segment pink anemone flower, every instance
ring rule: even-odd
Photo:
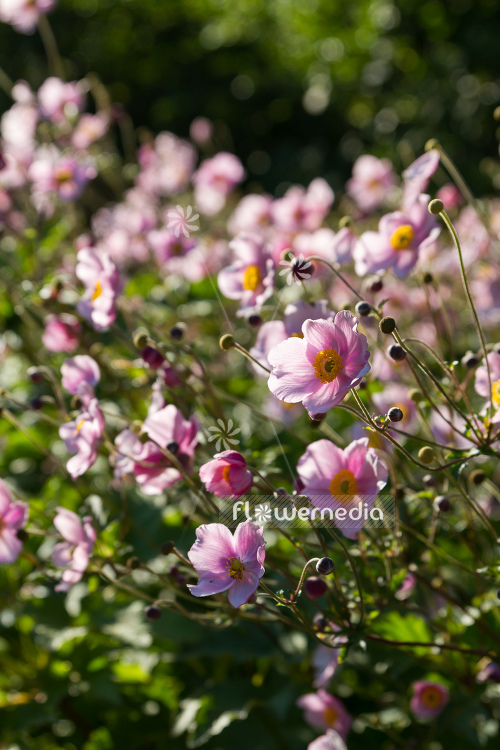
[[[76,513],[59,506],[53,524],[65,540],[55,545],[52,555],[52,560],[55,566],[64,568],[61,581],[55,588],[56,591],[68,591],[70,587],[79,582],[88,566],[89,560],[93,550],[96,538],[96,533],[92,525],[92,519],[88,516],[84,517],[82,522]]]
[[[253,483],[253,474],[247,467],[245,459],[238,451],[228,450],[215,455],[213,460],[201,466],[199,472],[200,479],[204,484],[207,491],[220,498],[232,497],[237,498],[249,491]]]
[[[42,338],[42,343],[49,351],[56,352],[65,352],[70,353],[77,349],[79,344],[79,337],[81,330],[81,326],[77,318],[72,315],[63,313],[59,315],[48,315],[44,320],[45,328]]]
[[[297,701],[297,705],[305,711],[305,720],[312,726],[316,728],[325,730],[332,729],[338,732],[344,740],[350,729],[351,720],[349,715],[341,701],[328,693],[324,689],[320,689],[315,693],[311,693],[301,696]]]
[[[59,429],[59,435],[64,442],[67,451],[75,454],[67,463],[67,469],[73,479],[83,475],[93,464],[97,458],[97,450],[104,427],[104,418],[99,408],[97,399],[91,397],[76,418],[70,422],[62,424]]]
[[[87,247],[80,250],[77,255],[76,275],[86,288],[85,293],[78,303],[77,310],[85,319],[89,320],[97,331],[107,330],[116,318],[116,299],[122,288],[122,282],[116,265],[106,253],[97,253],[93,248]]]
[[[370,368],[368,361],[370,355],[366,338],[357,328],[359,320],[346,311],[336,313],[334,320],[306,320],[302,326],[303,338],[291,337],[274,347],[268,354],[268,359],[273,369],[268,381],[269,390],[281,400],[290,403],[302,402],[311,417],[317,414],[326,412],[342,401],[351,388],[355,387]]]
[[[347,747],[343,739],[339,733],[334,730],[328,729],[325,735],[321,735],[308,745],[307,750],[347,750]]]
[[[220,290],[227,298],[240,301],[239,316],[248,315],[259,311],[264,303],[273,293],[274,273],[274,264],[265,248],[264,242],[260,236],[255,234],[245,233],[238,236],[229,243],[229,247],[233,251],[235,259],[233,264],[222,269],[217,277]]]
[[[398,211],[383,216],[379,223],[377,232],[373,231],[364,232],[359,238],[354,248],[353,253],[356,274],[361,277],[371,274],[377,274],[390,268],[397,277],[402,278],[407,276],[418,261],[419,253],[435,241],[440,232],[436,219],[428,210],[429,195],[419,195],[404,212]]]
[[[197,538],[187,555],[200,577],[196,585],[187,585],[192,594],[199,597],[213,595],[227,590],[229,602],[235,609],[247,602],[258,587],[260,579],[264,573],[265,547],[266,543],[263,538],[263,529],[249,520],[238,525],[233,535],[224,524],[214,523],[200,526],[196,532]]]
[[[21,551],[22,544],[16,533],[25,526],[27,521],[29,509],[27,504],[13,501],[4,482],[0,479],[0,564],[6,564],[14,562],[18,557]]]
[[[384,203],[396,184],[396,179],[391,162],[387,159],[379,159],[373,155],[365,154],[357,159],[353,167],[353,176],[346,184],[347,192],[363,212],[368,213],[379,207]]]
[[[449,701],[449,690],[443,685],[436,682],[426,680],[423,680],[412,683],[412,689],[413,693],[410,704],[410,710],[417,718],[425,720],[437,717],[442,711]]]
[[[303,494],[307,495],[314,506],[321,510],[330,509],[334,512],[335,524],[347,538],[354,538],[364,525],[364,503],[370,511],[376,496],[387,483],[388,473],[387,467],[374,449],[369,446],[369,438],[365,437],[354,441],[344,451],[330,441],[323,439],[310,444],[305,453],[298,461],[297,469],[299,476],[303,483]]]

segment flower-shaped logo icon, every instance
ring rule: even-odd
[[[175,209],[168,211],[167,216],[170,220],[167,225],[167,228],[171,230],[176,237],[180,237],[182,233],[185,237],[189,237],[190,233],[199,230],[199,225],[195,222],[199,219],[199,214],[194,214],[193,209],[190,205],[184,210],[182,206],[177,205]]]
[[[256,506],[254,514],[255,521],[258,523],[263,524],[270,521],[272,516],[272,512],[271,507],[267,504],[261,504]]]
[[[300,254],[297,259],[292,253],[288,253],[289,260],[282,260],[279,265],[285,267],[280,272],[281,276],[286,275],[287,284],[291,285],[294,281],[299,282],[311,278],[314,269],[313,265]]]
[[[215,447],[217,451],[221,451],[221,449],[230,450],[232,446],[238,445],[240,441],[234,438],[234,436],[241,432],[241,428],[233,428],[234,424],[232,419],[228,419],[227,426],[222,419],[217,419],[217,426],[213,425],[207,429],[212,433],[208,437],[209,442],[216,440]]]

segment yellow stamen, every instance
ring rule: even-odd
[[[343,359],[339,354],[336,349],[332,348],[329,349],[325,349],[317,354],[312,363],[316,373],[316,377],[321,380],[322,383],[329,383],[333,381],[343,369]]]
[[[500,406],[500,380],[496,380],[492,385],[492,400],[495,405]]]
[[[243,288],[248,291],[255,291],[260,283],[261,277],[261,273],[259,267],[255,265],[251,265],[247,267],[244,275],[243,284]]]
[[[430,708],[434,708],[440,705],[441,701],[441,695],[438,689],[434,687],[426,687],[422,692],[420,696],[422,701],[424,705]]]
[[[230,484],[229,476],[231,467],[230,463],[223,468],[222,473],[223,480],[228,484]]]
[[[329,727],[333,727],[337,721],[338,713],[333,707],[329,707],[323,712],[323,716],[326,723]]]
[[[96,281],[95,288],[94,292],[91,299],[94,301],[100,297],[102,293],[102,287],[99,281]]]
[[[291,334],[291,337],[295,337],[303,339],[304,338],[304,334],[300,332],[296,332]]]
[[[238,580],[242,580],[244,569],[244,567],[241,561],[237,558],[229,558],[226,564],[226,568],[227,568],[230,576]]]
[[[408,224],[400,226],[397,230],[395,230],[391,237],[391,244],[394,250],[398,251],[407,249],[411,243],[414,237],[414,230],[412,226]]]
[[[332,479],[329,489],[332,496],[335,497],[343,502],[350,498],[346,496],[354,496],[357,491],[357,482],[355,477],[352,472],[346,469],[342,469]]]
[[[77,425],[75,429],[75,434],[77,434],[81,429],[85,423],[85,421],[83,418]]]

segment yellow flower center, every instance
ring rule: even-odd
[[[85,423],[85,420],[83,419],[81,420],[80,420],[75,429],[75,434],[77,434],[81,429]]]
[[[337,721],[338,713],[333,707],[329,707],[323,712],[323,716],[326,723],[329,727],[333,727]]]
[[[498,380],[493,383],[492,388],[492,400],[495,405],[500,406],[500,380]]]
[[[434,708],[440,705],[441,701],[441,695],[438,689],[434,687],[426,687],[422,692],[420,697],[422,702],[426,706],[430,708]]]
[[[301,332],[296,332],[291,334],[291,337],[301,338],[302,339],[304,338],[304,334]]]
[[[261,273],[259,267],[255,265],[251,265],[247,267],[244,275],[243,284],[243,289],[250,291],[255,291],[260,283],[261,277]]]
[[[331,495],[342,501],[342,502],[350,498],[345,496],[354,496],[357,491],[357,482],[355,477],[351,471],[346,469],[341,469],[333,478],[329,488]]]
[[[228,484],[230,484],[229,475],[231,466],[228,464],[223,468],[222,473],[223,480]]]
[[[56,179],[58,184],[62,184],[69,181],[72,177],[72,171],[68,169],[61,169],[57,171],[56,175]]]
[[[235,579],[240,580],[243,578],[244,567],[241,561],[237,558],[233,557],[234,558],[229,558],[226,564],[226,568],[228,569],[229,575]]]
[[[322,383],[329,383],[333,381],[343,369],[343,359],[334,347],[329,349],[325,349],[317,354],[312,363],[316,373],[316,377],[321,380]]]
[[[92,295],[92,301],[94,301],[100,297],[102,293],[102,287],[100,282],[96,281],[94,293]]]
[[[411,243],[414,237],[414,230],[410,224],[400,226],[397,230],[395,230],[391,237],[391,244],[394,250],[398,251],[407,249]]]

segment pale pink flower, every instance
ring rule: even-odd
[[[305,711],[304,719],[315,728],[325,730],[332,729],[339,733],[344,740],[350,730],[351,719],[342,702],[338,699],[328,693],[324,689],[320,689],[315,693],[311,693],[301,696],[297,701],[297,705]]]
[[[274,272],[274,265],[260,236],[255,234],[244,233],[239,235],[230,242],[229,246],[233,253],[234,262],[221,270],[218,276],[218,285],[223,295],[234,300],[240,300],[239,316],[247,315],[259,311],[264,303],[273,294]]]
[[[463,197],[459,189],[452,183],[448,183],[440,188],[436,194],[437,199],[441,200],[446,211],[450,211],[461,206],[463,202]]]
[[[229,603],[236,608],[246,603],[258,587],[260,579],[264,573],[265,545],[262,528],[248,520],[238,525],[233,535],[229,529],[222,524],[215,523],[199,526],[196,532],[197,539],[187,554],[199,577],[197,585],[187,585],[193,595],[200,597],[212,595],[228,590]]]
[[[494,412],[492,423],[496,424],[500,422],[500,353],[494,352],[490,352],[487,357],[490,370],[491,386],[485,361],[477,368],[475,376],[475,390],[481,396],[487,399],[486,408],[488,408],[492,403]]]
[[[65,540],[55,545],[52,554],[53,565],[64,569],[60,583],[56,585],[55,591],[67,592],[72,586],[80,581],[89,564],[90,557],[93,551],[96,538],[96,532],[92,525],[92,518],[88,516],[84,517],[82,522],[76,513],[59,506],[53,524]]]
[[[332,206],[334,199],[334,193],[326,181],[321,178],[317,178],[310,183],[307,192],[302,186],[291,186],[283,197],[275,200],[271,207],[271,214],[274,225],[281,231],[296,232],[301,230],[312,231],[318,229]]]
[[[25,34],[32,34],[35,30],[41,15],[48,13],[54,6],[57,0],[0,0],[0,21],[11,24],[18,32]]]
[[[213,133],[213,124],[208,118],[200,116],[193,120],[190,126],[190,137],[197,145],[205,145],[211,140]]]
[[[215,455],[214,459],[201,466],[199,472],[200,480],[205,485],[205,489],[219,498],[238,497],[248,492],[253,483],[253,474],[247,467],[245,459],[238,451],[228,450]]]
[[[306,320],[302,326],[303,338],[291,337],[276,346],[269,352],[268,357],[272,370],[268,383],[269,390],[283,401],[290,403],[302,402],[311,417],[317,414],[326,412],[342,401],[351,388],[355,387],[370,368],[368,362],[369,354],[366,337],[357,330],[359,320],[346,311],[337,312],[334,320]]]
[[[312,303],[300,300],[296,303],[288,304],[284,312],[284,320],[273,320],[264,323],[260,326],[255,344],[250,350],[250,354],[265,367],[270,368],[268,357],[269,351],[280,343],[290,337],[302,338],[302,325],[306,320],[329,319],[334,317],[334,313],[328,309],[328,304],[326,300],[322,300]],[[258,375],[266,376],[265,370],[252,363],[253,368]]]
[[[328,729],[325,735],[321,735],[308,745],[307,750],[347,750],[347,747],[343,739],[339,733],[332,729]]]
[[[116,265],[106,253],[97,253],[93,248],[85,247],[78,252],[77,257],[76,275],[86,288],[85,293],[78,303],[77,310],[85,319],[89,320],[97,331],[106,330],[114,321],[116,317],[116,298],[122,289],[122,282]]]
[[[225,152],[220,152],[213,157],[205,160],[194,174],[192,179],[195,190],[195,199],[197,207],[201,213],[210,216],[217,214],[225,205],[228,196],[235,186],[243,181],[246,173],[239,159],[232,154]]]
[[[353,167],[353,175],[346,185],[347,192],[361,210],[366,213],[370,212],[381,206],[387,199],[396,184],[396,179],[391,162],[387,159],[380,159],[371,155],[362,155],[356,161]]]
[[[42,343],[49,351],[56,352],[66,352],[70,353],[79,347],[79,338],[81,330],[81,325],[76,317],[72,315],[63,313],[59,315],[48,315],[44,320],[45,329],[42,338]]]
[[[22,544],[16,533],[26,525],[28,517],[29,509],[27,504],[18,501],[14,502],[11,498],[7,487],[4,482],[0,478],[0,564],[6,564],[14,562],[18,557],[22,548]]]
[[[80,196],[87,183],[97,175],[96,170],[88,164],[81,163],[72,156],[61,153],[54,145],[49,146],[43,146],[38,149],[28,171],[29,178],[32,182],[32,200],[38,211],[50,217],[54,211],[54,201],[56,197],[65,202],[72,202]]]
[[[413,682],[412,687],[413,693],[410,704],[410,710],[417,718],[425,720],[436,718],[442,711],[449,701],[449,690],[443,685],[436,682],[425,680]]]
[[[61,367],[62,381],[63,388],[70,393],[82,397],[86,404],[93,395],[93,390],[100,380],[101,375],[99,366],[93,358],[87,355],[77,355],[72,358],[67,358]]]
[[[400,601],[404,601],[408,599],[416,585],[417,581],[416,577],[413,573],[409,572],[405,577],[401,585],[395,593],[395,598]]]
[[[228,230],[230,234],[234,236],[242,232],[254,232],[261,233],[270,227],[270,211],[272,203],[272,197],[265,194],[250,194],[243,197],[239,202],[235,210],[228,221]]]
[[[196,149],[189,143],[168,132],[162,132],[156,137],[154,144],[148,143],[140,147],[138,155],[141,171],[136,179],[137,186],[149,193],[155,193],[161,196],[174,195],[185,190],[192,176],[196,161]]]
[[[197,244],[196,240],[189,237],[181,236],[177,236],[168,229],[164,228],[149,232],[148,237],[148,243],[152,248],[158,264],[161,270],[167,273],[176,273],[182,274],[183,263],[178,261],[185,258],[189,253]]]
[[[109,128],[109,119],[105,114],[101,113],[94,114],[84,113],[81,117],[71,137],[72,146],[78,150],[86,150],[94,143],[102,138],[107,132]]]
[[[84,98],[80,84],[73,82],[66,83],[56,77],[49,77],[44,82],[38,91],[38,102],[42,116],[47,119],[56,124],[60,124],[64,122],[68,119],[74,119],[82,109],[84,104]]]
[[[347,538],[355,538],[364,525],[364,505],[371,511],[376,495],[386,486],[388,475],[387,467],[376,451],[369,446],[369,437],[353,441],[344,451],[330,441],[323,439],[310,444],[305,453],[298,461],[297,472],[304,486],[303,493],[308,496],[312,504],[319,509],[331,509],[335,514],[335,524]]]
[[[433,149],[422,155],[413,162],[403,173],[404,182],[403,201],[403,211],[408,211],[412,203],[419,198],[420,195],[426,191],[431,177],[438,168],[440,160],[440,155],[438,149]]]
[[[99,408],[97,399],[91,397],[74,420],[61,425],[59,429],[59,435],[64,442],[67,451],[75,454],[67,463],[66,467],[72,478],[74,479],[84,474],[93,464],[97,458],[97,450],[104,428],[104,418]]]
[[[375,274],[391,268],[396,276],[401,278],[407,276],[417,262],[420,251],[435,241],[440,232],[440,228],[437,224],[436,217],[428,211],[429,196],[421,195],[415,199],[404,213],[400,211],[387,214],[380,220],[377,232],[373,231],[364,232],[359,238],[355,246],[353,253],[356,274],[361,277],[370,274]]]

